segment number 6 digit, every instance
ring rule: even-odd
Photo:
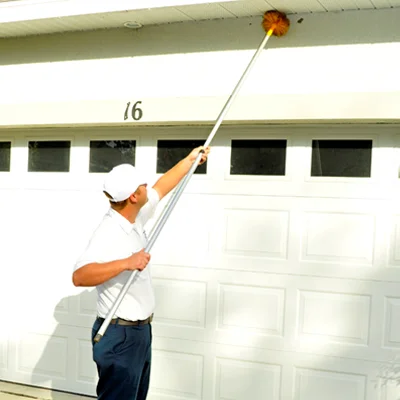
[[[142,101],[138,101],[133,105],[132,110],[132,118],[135,120],[140,120],[142,118],[143,114],[143,112],[141,108],[137,107],[137,105],[142,103]]]

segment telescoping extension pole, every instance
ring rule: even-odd
[[[231,105],[247,76],[261,53],[266,44],[272,35],[279,36],[283,36],[288,30],[290,23],[285,14],[277,11],[269,11],[264,14],[263,27],[267,33],[242,76],[233,91],[218,117],[215,125],[204,144],[204,148],[208,147],[213,139]],[[183,179],[167,205],[165,210],[153,229],[148,243],[144,251],[149,253],[180,197],[202,158],[204,151],[201,150],[189,171]],[[116,300],[95,336],[94,341],[99,342],[103,336],[106,330],[134,279],[139,272],[135,269],[123,287]]]

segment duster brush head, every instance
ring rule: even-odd
[[[266,33],[270,35],[280,36],[284,36],[288,32],[290,24],[290,20],[287,17],[285,13],[274,10],[269,11],[265,12],[263,20],[262,25]]]

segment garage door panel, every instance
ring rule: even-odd
[[[390,245],[390,238],[387,233],[391,231],[392,221],[392,207],[390,203],[385,201],[360,200],[356,201],[351,200],[315,199],[303,199],[300,205],[302,232],[302,244],[301,267],[308,268],[312,263],[321,266],[321,275],[333,268],[336,276],[358,278],[363,277],[367,279],[376,278],[391,280],[389,277],[390,271],[386,268],[389,262],[388,249]]]
[[[254,348],[222,345],[200,344],[170,339],[154,338],[154,364],[160,368],[154,367],[152,375],[151,399],[165,399],[172,396],[176,398],[214,398],[207,395],[211,387],[216,399],[224,399],[228,394],[241,400],[246,393],[254,399],[258,396],[268,394],[268,398],[276,398],[280,388],[279,382],[282,378],[282,395],[290,393],[290,397],[307,399],[327,390],[335,394],[334,398],[359,398],[365,389],[367,381],[377,379],[384,366],[380,364],[334,357],[315,356]],[[75,372],[79,381],[88,382],[95,377],[95,370],[91,376],[83,361],[90,356],[88,344],[83,341],[78,342],[82,357]],[[394,393],[393,383],[385,382],[380,389],[383,395],[390,396]],[[202,389],[202,381],[214,382],[205,386],[205,390]],[[87,387],[81,393],[93,394]],[[207,368],[213,364],[215,368]],[[183,375],[188,378],[182,380]],[[290,371],[284,374],[283,370]],[[165,364],[166,368],[161,368]]]
[[[400,215],[396,214],[397,215],[393,215],[392,220],[391,232],[390,249],[389,251],[390,255],[390,266],[398,268],[400,267]]]
[[[252,343],[266,342],[270,345],[282,346],[283,324],[285,301],[285,291],[282,280],[279,276],[271,280],[265,279],[264,275],[247,274],[231,272],[228,276],[225,271],[220,271],[209,269],[176,268],[164,266],[158,266],[153,269],[154,280],[157,286],[160,281],[173,281],[172,289],[176,283],[187,285],[187,281],[194,282],[197,287],[205,289],[193,304],[191,312],[196,314],[197,301],[203,301],[203,292],[205,303],[205,324],[200,327],[196,327],[183,321],[176,321],[162,316],[159,320],[158,306],[155,314],[154,327],[158,335],[193,340],[217,341],[245,345]],[[175,302],[173,309],[168,309],[168,315],[187,313],[187,304],[191,303],[192,294],[186,297],[187,301]],[[159,297],[161,302],[166,297]],[[201,286],[199,282],[205,282]],[[174,280],[170,276],[175,276]],[[243,281],[239,280],[244,277]]]
[[[209,263],[210,240],[210,233],[213,228],[213,214],[208,212],[211,200],[205,196],[195,195],[187,195],[180,198],[178,205],[174,209],[156,241],[152,250],[152,264],[157,264],[200,267]],[[150,235],[151,230],[157,220],[163,208],[160,208],[147,229]]]
[[[219,307],[217,329],[222,330],[226,330],[238,328],[246,329],[263,334],[282,336],[283,332],[283,320],[284,310],[285,290],[275,288],[225,284],[219,284]]]
[[[275,365],[223,358],[216,358],[216,376],[215,399],[222,400],[227,399],[242,400],[246,400],[250,397],[255,400],[263,400],[265,399],[278,400],[280,394],[281,368],[279,365]]]
[[[23,210],[20,206],[21,202],[20,198],[21,194],[19,190],[1,191],[0,192],[0,238],[1,242],[0,261],[1,270],[0,271],[0,282],[2,283],[0,293],[0,304],[2,304],[2,319],[7,320],[16,311],[14,307],[20,306],[21,302],[15,299],[15,295],[19,290],[23,290],[24,282],[21,277],[25,272],[24,264],[21,261],[21,256],[23,252],[25,242],[22,240],[21,235],[24,231],[21,216],[13,211],[14,209]],[[2,337],[0,332],[0,338]]]
[[[92,387],[96,384],[98,376],[95,364],[93,362],[92,350],[92,346],[91,341],[87,339],[77,338],[75,341],[75,350],[77,355],[76,370],[75,375],[78,382],[85,384]]]
[[[400,210],[393,196],[399,191],[392,170],[397,161],[391,152],[389,134],[348,129],[337,135],[339,128],[280,128],[274,133],[264,127],[258,128],[258,138],[287,139],[285,176],[250,175],[255,172],[241,160],[241,166],[247,175],[231,175],[231,139],[252,137],[250,128],[241,126],[239,134],[228,127],[225,134],[219,135],[206,174],[193,177],[152,250],[152,271],[157,303],[153,327],[154,352],[150,399],[242,400],[246,399],[333,400],[398,400],[395,356],[400,346],[400,252]],[[90,334],[96,311],[96,289],[73,288],[71,278],[73,265],[109,206],[101,191],[104,175],[89,173],[91,130],[73,136],[69,173],[26,173],[28,153],[24,139],[19,140],[18,157],[12,160],[13,171],[0,184],[2,203],[0,218],[6,229],[1,230],[0,237],[6,245],[0,253],[0,263],[7,266],[6,283],[0,294],[8,323],[0,339],[0,378],[94,395],[97,373],[92,357]],[[312,140],[327,138],[362,138],[374,136],[370,178],[311,177]],[[136,138],[137,168],[152,172],[152,180],[157,180],[157,131],[141,127],[139,136],[129,128],[125,139]],[[17,210],[24,210],[22,223],[14,223]],[[15,301],[18,292],[28,297],[29,301]],[[187,131],[189,140],[197,134]],[[148,233],[156,218],[147,226]]]
[[[388,386],[388,382],[382,378],[385,374],[392,373],[395,366],[385,363],[352,359],[345,351],[337,352],[334,356],[316,355],[305,353],[286,351],[277,351],[273,349],[264,349],[224,345],[217,345],[216,354],[217,361],[228,359],[233,364],[257,364],[261,370],[266,367],[270,370],[280,371],[280,399],[313,399],[330,398],[334,400],[343,398],[351,400],[356,399],[380,399]],[[257,396],[257,391],[251,392],[248,374],[243,374],[242,379],[237,375],[236,387],[249,388],[248,397]],[[251,375],[257,378],[258,370]],[[263,379],[268,379],[265,373]]]
[[[68,334],[68,330],[64,330],[60,328],[55,331],[41,332],[33,331],[32,327],[28,327],[24,330],[24,334],[16,338],[13,357],[15,358],[15,369],[14,374],[17,381],[24,382],[37,386],[50,387],[53,385],[64,387],[68,385],[68,369],[69,359],[71,356],[68,352],[69,348],[68,344],[71,340]]]
[[[207,284],[204,282],[197,282],[174,279],[162,279],[158,278],[153,280],[157,304],[157,318],[158,322],[163,323],[184,326],[190,326],[198,328],[205,328],[205,319]]]
[[[384,300],[385,302],[384,312],[385,316],[384,335],[384,346],[395,349],[400,349],[400,297],[392,297],[386,296]]]
[[[371,296],[355,294],[331,293],[312,291],[305,291],[301,290],[299,293],[299,321],[298,334],[301,341],[323,342],[328,341],[346,344],[367,345],[369,337],[370,316],[371,306]]]
[[[154,317],[153,324],[154,335],[165,338],[169,337],[202,342],[210,342],[214,341],[215,332],[214,327],[215,319],[214,315],[216,311],[209,305],[214,304],[215,292],[213,289],[214,284],[206,279],[200,270],[192,270],[201,274],[182,274],[183,270],[189,271],[192,269],[186,268],[179,268],[179,269],[162,266],[153,269],[153,279],[157,304]],[[164,270],[165,274],[160,275],[154,272],[159,268]]]
[[[9,366],[8,364],[9,344],[8,335],[3,333],[0,337],[0,377],[3,371],[3,370],[7,370]]]
[[[224,345],[217,345],[215,352],[215,385],[214,387],[215,399],[223,400],[224,398],[241,400],[246,398],[263,399],[271,399],[292,398],[286,395],[293,389],[292,377],[289,373],[291,365],[288,361],[287,354],[278,352],[248,347],[243,347]]]
[[[321,398],[321,393],[323,393],[323,397],[330,400],[339,399],[343,399],[350,400],[355,399],[360,400],[377,398],[381,389],[376,384],[380,371],[380,367],[378,363],[365,363],[365,362],[349,360],[345,358],[329,358],[325,357],[317,358],[312,358],[302,357],[301,360],[294,361],[294,373],[293,400],[316,400]]]
[[[217,343],[222,343],[255,347],[269,347],[284,348],[284,340],[285,294],[285,289],[281,288],[239,284],[234,284],[220,283],[218,289],[218,295],[217,314],[215,339]]]
[[[24,304],[19,303],[11,306],[13,310],[10,320],[19,325],[38,327],[42,330],[51,329],[59,323],[77,327],[81,326],[86,327],[91,326],[93,319],[93,315],[80,314],[76,306],[77,299],[73,298],[80,295],[65,296],[63,292],[66,285],[64,281],[53,280],[52,285],[39,284],[35,287],[42,294],[32,298]],[[57,296],[57,286],[59,283],[59,293]],[[47,286],[53,286],[48,291]],[[91,307],[91,304],[86,307]]]
[[[226,233],[224,243],[224,253],[228,255],[257,256],[262,256],[270,258],[286,259],[287,255],[289,212],[285,210],[259,210],[252,208],[245,209],[225,209],[225,221],[224,228]]]
[[[333,212],[306,212],[304,217],[305,221],[302,242],[302,260],[319,262],[332,261],[338,264],[358,264],[371,265],[373,261],[375,242],[375,217],[372,215],[364,214]]]
[[[385,385],[381,391],[381,396],[382,396],[380,400],[397,400],[398,398],[398,383],[396,380],[392,380],[385,384]]]
[[[204,356],[197,354],[190,354],[183,352],[170,351],[166,350],[155,349],[152,356],[153,366],[151,380],[152,378],[152,392],[159,395],[172,396],[185,399],[188,398],[202,400],[202,391],[204,363]]]
[[[155,336],[153,340],[153,356],[151,378],[150,399],[160,399],[164,400],[169,398],[186,399],[200,399],[209,398],[205,392],[204,382],[212,380],[213,372],[212,368],[213,352],[213,345],[197,342],[177,340]]]
[[[57,191],[49,190],[44,191],[40,190],[25,190],[19,195],[24,197],[28,203],[29,207],[25,216],[26,220],[38,235],[33,237],[30,231],[31,237],[43,246],[45,245],[43,238],[53,245],[63,246],[64,256],[68,256],[74,257],[76,249],[66,245],[78,245],[81,247],[85,246],[93,230],[100,222],[109,206],[107,200],[97,193],[88,192],[83,194],[78,191],[61,190]],[[47,251],[53,251],[53,247],[48,246]],[[61,250],[57,246],[55,250]],[[53,235],[55,231],[58,235]],[[65,229],[58,229],[61,227]]]
[[[54,312],[54,316],[53,320],[60,324],[74,326],[74,327],[91,328],[96,317],[97,313],[97,308],[96,304],[97,296],[97,290],[92,288],[88,289],[76,289],[74,294],[63,298],[57,303]]]
[[[373,360],[377,357],[388,360],[392,352],[383,341],[393,340],[392,346],[397,348],[400,334],[400,326],[397,322],[399,284],[358,280],[347,280],[329,278],[279,274],[265,274],[237,271],[228,274],[223,270],[194,270],[187,268],[157,267],[154,271],[157,280],[170,276],[172,272],[183,281],[187,279],[207,282],[207,303],[205,328],[192,328],[183,324],[179,326],[173,321],[165,319],[158,320],[157,309],[155,316],[155,332],[160,336],[191,340],[203,340],[223,344],[270,349],[280,349],[284,351],[297,351],[325,355],[335,355],[345,350],[349,356],[359,359]],[[180,304],[175,306],[186,310],[185,305]],[[384,294],[391,297],[385,300]]]
[[[40,319],[45,315],[61,323],[79,326],[90,326],[95,310],[95,297],[78,299],[73,296],[74,288],[71,292],[72,280],[72,271],[76,259],[85,246],[89,236],[89,228],[77,229],[77,226],[84,226],[86,221],[91,219],[80,213],[82,206],[82,200],[77,192],[65,192],[46,194],[46,200],[43,199],[43,192],[31,190],[24,193],[30,200],[32,212],[28,213],[25,220],[30,229],[21,231],[18,242],[23,243],[24,252],[19,252],[17,260],[13,257],[9,260],[18,267],[27,266],[24,270],[24,279],[21,285],[26,288],[27,292],[31,292],[30,286],[32,282],[36,282],[36,289],[40,296],[31,296],[29,303],[17,305],[17,307],[23,307],[23,313],[35,315]],[[56,211],[60,205],[65,212]],[[41,310],[40,314],[35,310]]]
[[[17,344],[17,366],[18,372],[30,374],[41,375],[45,378],[51,379],[53,378],[66,379],[67,354],[68,342],[68,336],[64,335],[44,334],[33,333],[26,333]]]
[[[214,205],[217,209],[211,234],[212,238],[213,262],[212,268],[225,268],[268,271],[269,266],[277,265],[281,267],[287,263],[291,246],[295,238],[290,236],[294,204],[292,199],[284,198],[270,198],[259,196],[238,196],[232,197],[224,196],[218,198]]]
[[[78,328],[70,326],[62,326],[61,324],[59,326],[68,331],[69,340],[68,344],[71,351],[70,352],[67,373],[68,371],[68,381],[65,387],[70,387],[70,382],[75,381],[78,389],[78,393],[95,396],[95,391],[96,383],[98,378],[96,366],[93,361],[91,339],[91,329],[85,328]]]
[[[78,303],[78,309],[77,316],[85,318],[86,320],[89,319],[93,320],[97,315],[97,290],[85,290],[77,297]]]
[[[391,280],[400,280],[398,276],[387,268],[389,239],[387,233],[392,223],[389,204],[384,202],[326,199],[297,199],[282,197],[243,196],[227,197],[220,197],[214,204],[217,210],[211,233],[212,264],[204,267],[262,272],[276,272],[351,278],[376,278]]]
[[[374,360],[378,357],[384,359],[390,358],[390,351],[383,350],[383,329],[375,329],[383,326],[383,293],[385,289],[385,284],[378,285],[367,281],[346,280],[323,278],[314,278],[311,286],[309,279],[304,277],[299,281],[296,289],[297,323],[295,336],[292,349],[313,354],[338,355],[345,352],[346,356],[361,359]],[[398,285],[391,289],[395,291],[400,289]]]
[[[39,191],[28,191],[24,193],[29,200],[29,204],[30,208],[25,217],[25,222],[30,227],[30,231],[25,233],[27,241],[26,248],[30,254],[35,254],[36,259],[43,261],[44,270],[57,268],[60,271],[69,269],[71,273],[76,254],[76,248],[72,246],[76,243],[71,232],[79,234],[77,227],[79,222],[76,217],[75,205],[77,205],[75,193],[66,191],[57,193],[46,194],[46,199],[43,199],[43,192]]]
[[[319,400],[323,391],[325,399],[334,400],[339,398],[343,400],[364,400],[366,396],[366,386],[367,378],[365,375],[353,374],[346,374],[330,371],[323,371],[301,368],[296,368],[296,377],[294,390],[295,392],[294,400]]]
[[[90,331],[86,328],[80,328],[58,324],[51,329],[46,324],[35,326],[30,324],[22,327],[18,330],[23,333],[15,335],[10,352],[10,357],[13,361],[13,370],[12,381],[19,382],[49,388],[57,387],[61,390],[71,390],[71,381],[75,382],[75,390],[83,394],[94,395],[95,382],[97,378],[97,372],[92,361],[90,338]],[[4,379],[10,379],[7,375]]]
[[[56,307],[55,312],[58,314],[68,313],[70,310],[70,303],[69,298],[62,298],[58,303]]]

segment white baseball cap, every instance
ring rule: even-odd
[[[118,202],[126,200],[130,196],[135,192],[140,185],[146,184],[146,180],[140,175],[135,167],[130,164],[122,164],[115,167],[106,175],[103,186],[104,191],[108,193],[112,197],[110,200],[114,202]]]

